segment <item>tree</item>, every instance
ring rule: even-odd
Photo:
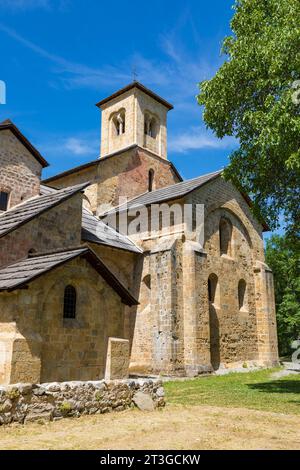
[[[239,144],[239,149],[232,153],[229,166],[225,169],[224,176],[232,181],[240,189],[248,193],[254,201],[253,209],[256,216],[267,220],[271,228],[275,228],[280,214],[284,215],[288,235],[294,238],[299,234],[300,126],[300,80],[300,41],[300,13],[299,0],[236,0],[234,7],[235,13],[231,22],[232,35],[224,39],[222,50],[226,55],[227,59],[212,79],[201,83],[198,98],[199,104],[204,106],[204,118],[206,125],[212,129],[218,137],[222,138],[226,135],[235,136]]]
[[[300,335],[300,288],[299,265],[299,243],[291,243],[290,239],[286,236],[273,235],[267,242],[266,249],[266,260],[268,264],[273,271],[274,276],[275,298],[276,304],[279,350],[281,355],[289,354],[291,351],[291,342],[296,340]]]

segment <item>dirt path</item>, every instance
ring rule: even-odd
[[[192,406],[188,407],[169,405],[162,411],[157,411],[153,413],[144,413],[137,410],[132,410],[104,415],[82,417],[77,419],[67,419],[43,425],[39,424],[15,425],[0,428],[0,449],[178,449],[300,449],[300,420],[299,416],[256,411],[245,409],[237,409],[200,406]]]

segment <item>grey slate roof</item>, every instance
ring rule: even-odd
[[[58,190],[54,188],[50,188],[52,187],[46,185],[40,184],[40,194],[43,195],[47,195],[53,193],[57,191]]]
[[[87,260],[106,281],[118,294],[124,303],[131,306],[139,303],[137,301],[128,290],[115,276],[89,247],[80,247],[71,250],[47,254],[37,255],[27,258],[0,269],[0,291],[10,291],[24,287],[30,282],[57,267],[79,256],[84,256]]]
[[[105,224],[83,207],[82,220],[82,238],[86,241],[92,242],[130,251],[137,253],[142,253],[142,250],[138,247],[134,243],[130,238],[119,233],[115,230]]]
[[[61,264],[77,256],[86,252],[88,248],[84,247],[80,249],[63,252],[60,252],[51,254],[28,258],[15,263],[0,269],[0,290],[9,290],[23,285],[44,273]]]
[[[90,183],[86,183],[58,190],[49,194],[38,196],[16,206],[4,213],[0,214],[0,237],[17,228],[48,209],[56,205],[80,191],[84,189]]]
[[[180,198],[188,194],[194,190],[200,187],[204,184],[218,177],[222,172],[222,170],[215,172],[204,175],[168,186],[160,189],[149,192],[147,192],[128,201],[127,205],[122,205],[111,210],[106,213],[111,215],[112,213],[122,211],[128,209],[134,209],[143,206]]]
[[[115,230],[105,224],[95,216],[87,210],[88,209],[83,208],[82,215],[82,239],[86,241],[109,246],[130,251],[137,253],[142,253],[142,250],[129,238],[119,233]],[[49,194],[58,191],[45,185],[41,185],[41,194]]]

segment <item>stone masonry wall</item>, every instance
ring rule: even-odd
[[[168,109],[161,103],[139,89],[132,89],[102,105],[101,146],[101,156],[104,156],[127,147],[134,144],[147,148],[163,158],[167,158],[167,127],[166,125]],[[157,133],[156,138],[146,139],[144,129],[145,115],[148,111],[156,119]],[[125,117],[125,133],[117,135],[112,122],[113,116],[123,110]]]
[[[0,294],[0,383],[5,384],[21,382],[30,382],[35,383],[58,380],[98,380],[104,378],[108,338],[124,338],[124,305],[117,294],[86,260],[79,257],[60,266],[31,282],[26,290],[20,289],[10,293],[4,292]],[[77,296],[76,319],[63,319],[64,289],[69,283],[75,287]]]
[[[9,192],[9,207],[12,207],[29,198],[39,194],[40,184],[40,179],[42,166],[15,136],[10,130],[3,130],[0,134],[0,191],[4,191]]]
[[[101,157],[119,150],[135,143],[135,118],[136,112],[135,110],[136,106],[134,94],[131,89],[125,93],[111,100],[102,106],[101,119]],[[125,133],[117,136],[114,130],[112,120],[114,114],[119,112],[124,109],[125,115]]]
[[[249,364],[275,364],[278,360],[278,353],[276,341],[276,327],[275,310],[272,300],[274,294],[272,285],[269,289],[268,295],[264,295],[266,282],[264,277],[259,278],[255,273],[257,264],[264,265],[264,251],[261,225],[253,216],[248,205],[242,196],[232,184],[218,178],[212,182],[194,192],[187,198],[187,202],[205,204],[205,242],[204,247],[207,257],[205,263],[201,262],[201,271],[198,275],[198,285],[202,287],[199,301],[199,305],[206,305],[209,310],[209,339],[211,358],[213,368],[223,367],[235,367],[244,363]],[[232,223],[231,250],[230,255],[220,254],[219,222],[223,216]],[[218,279],[216,302],[207,304],[208,290],[207,285],[208,277],[212,274],[216,275]],[[244,306],[239,309],[238,286],[240,279],[246,282],[246,293]]]
[[[138,145],[148,148],[163,158],[167,159],[167,108],[162,104],[158,102],[151,97],[140,90],[136,90],[136,97],[137,101],[136,110],[136,137]],[[155,138],[145,136],[144,127],[145,113],[150,112],[155,119],[158,132]]]
[[[141,287],[133,332],[133,341],[130,371],[142,373],[163,373],[181,375],[192,375],[221,367],[229,367],[263,365],[278,360],[276,340],[276,325],[272,284],[264,273],[260,274],[256,263],[264,263],[264,255],[261,225],[255,220],[245,200],[230,183],[219,178],[193,192],[185,199],[186,203],[205,204],[205,237],[204,248],[197,242],[196,231],[192,233],[178,231],[176,236],[182,238],[175,243],[171,236],[164,236],[162,232],[152,233],[142,241],[142,247],[149,253],[144,260],[140,281]],[[222,216],[231,221],[232,227],[232,251],[230,256],[220,254],[219,223]],[[208,300],[208,278],[212,273],[218,277],[218,294],[213,304]],[[246,281],[246,294],[244,306],[239,308],[238,285],[240,280]],[[149,293],[145,287],[143,280],[151,279]]]
[[[149,411],[165,406],[164,391],[161,381],[141,380],[103,381],[50,383],[38,384],[23,383],[0,388],[0,425],[16,422],[21,424],[31,422],[41,422],[61,419],[65,417],[76,417],[83,415],[101,414],[113,411],[120,411],[136,406]]]
[[[78,247],[81,243],[82,194],[79,193],[28,222],[19,228],[7,234],[0,239],[0,266],[14,262],[28,256],[28,251],[32,249],[39,253],[67,249],[74,247]]]
[[[179,181],[178,177],[172,168],[169,162],[141,148],[133,148],[115,155],[100,159],[98,164],[71,174],[63,176],[49,182],[48,184],[56,188],[62,188],[88,181],[92,183],[89,187],[85,189],[85,194],[88,200],[87,207],[95,213],[98,207],[103,204],[118,205],[120,197],[126,197],[130,199],[147,191],[148,189],[148,173],[150,169],[154,170],[154,176],[153,189],[157,189],[177,183]]]

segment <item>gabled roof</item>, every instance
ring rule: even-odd
[[[17,127],[11,120],[7,119],[7,120],[1,122],[0,125],[0,131],[9,129],[19,140],[42,166],[43,168],[49,166],[48,162],[45,160],[39,152],[29,141],[21,132]]]
[[[115,230],[105,224],[87,210],[83,208],[82,219],[82,236],[83,240],[94,243],[106,245],[112,247],[134,252],[137,253],[142,253],[142,250],[129,238],[119,233]]]
[[[142,250],[128,237],[119,233],[115,230],[104,223],[86,209],[83,207],[82,214],[82,239],[86,241],[109,246],[115,248],[131,251],[135,253],[142,253]],[[42,195],[55,193],[58,190],[42,184],[40,188]]]
[[[0,215],[0,238],[15,229],[51,208],[57,205],[83,189],[89,185],[89,183],[86,183],[62,189],[42,196],[38,196],[28,200],[25,202],[16,206],[1,214]]]
[[[110,101],[126,92],[130,90],[130,89],[137,88],[153,98],[162,104],[169,110],[173,109],[173,105],[168,102],[164,99],[137,81],[133,81],[133,82],[117,91],[111,95],[104,99],[103,99],[96,104],[96,106],[101,108],[102,105]]]
[[[130,209],[134,209],[143,206],[162,202],[177,199],[182,197],[188,194],[194,190],[200,187],[206,183],[220,176],[222,172],[221,170],[216,172],[211,173],[195,178],[181,182],[149,192],[147,192],[128,201],[126,205],[122,205],[111,210],[107,212],[109,214]]]
[[[79,247],[81,248],[47,254],[38,255],[34,255],[26,259],[22,260],[0,269],[0,291],[12,291],[17,289],[26,287],[27,284],[55,268],[79,256],[84,257],[105,280],[118,294],[121,298],[122,302],[130,306],[139,304],[138,302],[127,289],[116,277],[92,250],[87,247]]]
[[[48,178],[43,179],[42,183],[47,184],[57,180],[61,178],[93,167],[94,166],[99,165],[103,162],[127,151],[136,148],[140,148],[137,144],[132,144],[125,148],[116,151],[107,155],[103,156],[99,156],[96,160],[92,160],[89,162],[71,168]],[[179,172],[175,166],[172,162],[161,157],[155,154],[153,154],[156,158],[160,159],[162,163],[168,164],[181,182],[183,180]],[[147,152],[151,154],[150,150],[145,148],[141,148],[141,150]]]

